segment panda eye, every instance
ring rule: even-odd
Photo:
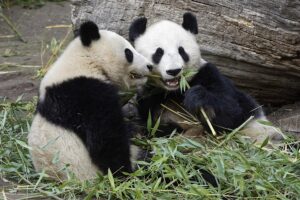
[[[178,49],[178,51],[184,61],[184,62],[188,62],[189,60],[189,55],[185,52],[184,48],[180,46]]]
[[[159,47],[159,49],[158,47],[153,55],[152,54],[152,59],[155,64],[158,64],[160,61],[164,53],[164,50],[163,49]]]
[[[133,54],[131,50],[127,48],[126,48],[124,52],[125,52],[125,56],[128,62],[131,63],[133,62]]]

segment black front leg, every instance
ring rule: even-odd
[[[212,124],[217,131],[222,131],[228,129],[233,129],[237,127],[243,120],[239,118],[242,114],[242,111],[238,104],[238,102],[229,95],[223,94],[216,94],[207,90],[206,88],[201,85],[195,85],[188,90],[185,94],[184,102],[184,106],[189,112],[197,117],[208,131],[208,127],[207,123],[203,117],[201,111],[201,107],[206,112]]]
[[[120,176],[122,175],[122,172],[127,172],[131,173],[132,171],[131,163],[130,158],[130,142],[128,137],[125,132],[120,131],[121,134],[117,137],[107,137],[101,138],[93,133],[87,133],[87,148],[94,164],[99,167],[102,172],[106,174],[109,168],[115,175]]]
[[[203,108],[204,108],[208,110],[211,108],[212,110],[215,103],[215,98],[212,94],[207,91],[207,89],[200,85],[199,85],[191,87],[189,90],[186,91],[185,95],[184,102],[183,102],[186,109],[193,114],[197,115],[200,114],[200,109]],[[214,116],[210,116],[211,118]],[[211,111],[214,112],[213,110]]]

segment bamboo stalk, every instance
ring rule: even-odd
[[[62,47],[65,43],[68,37],[72,30],[71,28],[70,28],[65,36],[61,42],[60,42],[58,47],[51,55],[45,66],[44,66],[41,68],[47,71],[50,66],[53,62],[58,54],[59,54],[59,49],[60,51]]]
[[[17,29],[15,26],[8,17],[7,17],[2,13],[0,13],[0,18],[1,16],[8,25],[15,33],[18,37],[20,41],[24,42],[25,44],[26,42],[26,40],[24,40],[21,34]]]
[[[173,100],[170,101],[173,103],[181,109],[189,116],[196,122],[199,122],[199,120],[193,115],[189,112],[183,107]]]
[[[216,136],[217,135],[216,132],[213,127],[208,117],[203,108],[202,106],[200,109],[202,114],[204,117],[213,135]]]
[[[57,25],[46,26],[47,29],[58,28],[72,28],[72,25],[68,25],[61,24]]]
[[[15,67],[30,68],[38,68],[41,66],[35,65],[24,65],[16,63],[3,62],[5,63],[0,63],[0,67]]]
[[[171,109],[163,104],[161,104],[162,107],[177,115],[186,120],[192,122],[191,120],[178,112],[175,111]]]

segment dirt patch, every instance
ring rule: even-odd
[[[0,98],[5,97],[14,101],[18,96],[23,95],[25,99],[31,99],[32,97],[37,95],[37,89],[39,84],[39,80],[34,78],[39,67],[45,65],[51,55],[51,40],[52,42],[54,37],[56,41],[62,41],[70,30],[71,22],[71,6],[70,2],[63,2],[57,3],[47,2],[43,7],[36,9],[25,9],[19,6],[14,6],[8,9],[2,9],[5,16],[7,16],[21,34],[26,43],[21,41],[7,24],[0,16]],[[71,33],[68,37],[72,37]]]
[[[37,95],[37,89],[39,84],[38,80],[33,78],[33,74],[35,73],[35,70],[27,70],[21,71],[22,70],[11,73],[8,73],[0,75],[0,98],[4,98],[6,97],[10,99],[16,99],[21,95],[23,95],[23,99],[27,100],[32,99],[32,97]]]

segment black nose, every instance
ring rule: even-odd
[[[179,74],[181,70],[181,68],[177,69],[169,70],[166,71],[168,75],[170,75],[175,76]]]
[[[152,71],[153,67],[153,65],[147,65],[147,68],[150,70],[148,71]]]

